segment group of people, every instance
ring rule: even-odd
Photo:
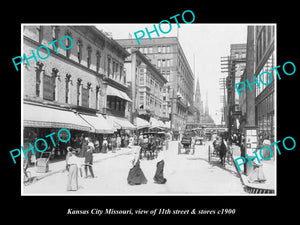
[[[131,162],[132,166],[128,174],[127,181],[129,185],[136,185],[145,184],[148,182],[140,166],[140,155],[141,147],[138,145],[134,145],[134,143],[130,141],[129,147],[133,149],[134,156]],[[163,173],[165,161],[164,163],[164,154],[162,151],[157,158],[156,171],[153,179],[155,183],[160,184],[165,184],[167,180],[164,176]]]
[[[89,137],[85,137],[83,142],[81,152],[79,148],[75,149],[70,146],[67,147],[66,164],[66,169],[68,172],[67,191],[77,191],[78,189],[78,172],[79,170],[82,174],[81,167],[84,166],[85,176],[85,178],[88,178],[88,169],[89,171],[91,179],[96,177],[94,174],[92,164],[93,166],[93,152],[95,148],[94,144]],[[80,154],[84,156],[84,160],[82,160],[82,157],[77,156]]]
[[[114,152],[121,149],[121,147],[127,148],[125,147],[127,147],[129,143],[130,135],[128,134],[123,134],[115,133],[113,134],[108,134],[104,136],[98,136],[94,135],[89,137],[94,144],[94,152],[99,153],[107,153],[110,149],[113,153]],[[73,138],[71,140],[70,145],[74,147],[75,148],[81,148],[84,141],[84,134],[82,133],[81,135],[77,135]]]
[[[78,191],[78,172],[82,173],[81,168],[84,167],[85,174],[84,178],[89,178],[87,177],[95,178],[93,170],[93,153],[95,149],[95,146],[91,138],[85,137],[81,148],[73,148],[70,146],[67,147],[66,164],[66,169],[68,172],[67,187],[67,191]],[[146,184],[147,180],[141,168],[139,159],[141,147],[137,145],[134,145],[134,138],[131,136],[129,139],[128,147],[133,149],[134,156],[131,162],[132,166],[128,174],[127,181],[130,185]],[[157,166],[154,178],[155,183],[162,184],[166,183],[166,180],[163,175],[164,163],[163,154],[162,152],[158,158]],[[103,143],[108,146],[107,140],[108,139],[104,139]],[[90,175],[91,176],[87,175],[89,170]]]

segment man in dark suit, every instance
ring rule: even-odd
[[[86,174],[85,178],[89,177],[88,176],[88,172],[87,169],[88,167],[92,178],[94,178],[95,177],[93,171],[92,167],[93,161],[93,152],[95,148],[93,143],[92,142],[90,138],[86,138],[87,144],[87,149],[85,153],[85,174]]]

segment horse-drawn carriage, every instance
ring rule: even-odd
[[[140,160],[141,159],[147,158],[147,160],[156,158],[158,156],[158,152],[162,150],[163,148],[163,144],[165,133],[161,132],[147,132],[149,133],[143,133],[149,137],[151,136],[151,138],[147,138],[147,142],[141,144],[140,156]]]
[[[189,154],[192,149],[192,154],[194,154],[194,144],[192,142],[192,137],[190,135],[186,134],[184,134],[181,141],[178,144],[178,154]]]
[[[233,161],[232,160],[232,151],[229,145],[226,145],[222,140],[220,137],[213,141],[213,145],[209,145],[208,150],[208,161],[210,162],[215,159],[217,159],[219,158],[222,165],[223,166],[225,166],[226,163],[230,165],[232,165]]]

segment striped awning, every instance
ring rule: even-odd
[[[130,102],[132,102],[132,101],[125,92],[119,90],[113,87],[108,85],[107,87],[106,94],[112,96],[116,96]]]
[[[147,121],[141,118],[137,117],[136,120],[136,127],[137,129],[148,128],[150,127],[150,123]]]
[[[134,130],[137,128],[125,118],[112,116],[107,116],[107,120],[111,123],[115,130],[119,129],[130,130]]]
[[[95,115],[79,114],[85,121],[93,127],[93,132],[98,133],[106,134],[107,133],[113,133],[114,131],[114,129],[106,119],[100,114]]]
[[[39,105],[30,104],[24,103],[23,106],[23,126],[26,127],[50,128],[63,128],[79,130],[86,131],[91,131],[92,127],[87,123],[76,113],[67,109],[55,107]]]

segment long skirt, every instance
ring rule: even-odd
[[[161,184],[165,184],[167,180],[168,179],[164,178],[163,174],[164,164],[164,160],[162,160],[158,162],[157,165],[156,171],[155,175],[153,179],[154,179],[155,183]]]
[[[248,178],[249,182],[259,182],[259,183],[267,181],[266,180],[266,178],[263,171],[262,165],[257,165],[259,166],[254,165],[254,168],[252,172],[250,173]]]
[[[72,164],[71,166],[70,164],[68,177],[67,184],[67,191],[77,191],[78,189],[78,168],[76,164]]]
[[[138,161],[133,168],[130,169],[127,179],[128,184],[133,185],[146,184],[147,182],[147,180],[142,170],[141,170],[139,161]]]

